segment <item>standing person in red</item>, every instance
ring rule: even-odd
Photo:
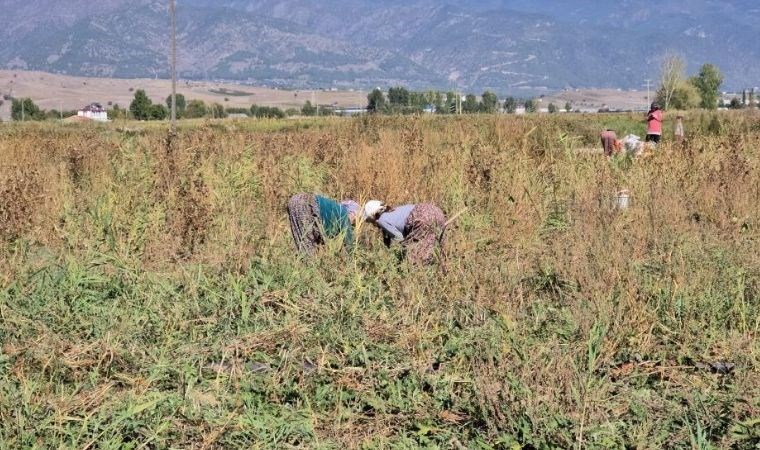
[[[660,142],[662,131],[663,113],[656,102],[651,105],[650,110],[647,115],[647,129],[646,142],[654,142],[656,145]]]

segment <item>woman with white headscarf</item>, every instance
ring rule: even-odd
[[[442,251],[445,246],[444,232],[446,224],[445,214],[436,205],[429,203],[403,205],[392,209],[387,207],[382,201],[373,200],[366,203],[363,210],[364,216],[367,221],[374,224],[383,232],[385,242],[387,246],[394,242],[400,242],[405,251],[407,259],[415,265],[429,264],[434,261],[436,247]]]

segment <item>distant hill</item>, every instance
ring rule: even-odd
[[[727,89],[760,85],[760,47],[754,43],[760,29],[760,5],[754,0],[663,0],[656,4],[639,0],[471,0],[449,1],[415,0],[404,1],[336,0],[184,0],[179,5],[180,75],[188,79],[222,79],[297,88],[318,87],[365,88],[401,84],[417,88],[493,89],[502,93],[581,87],[640,88],[645,78],[655,78],[662,55],[671,48],[685,56],[693,72],[704,62],[715,62],[725,73]],[[0,67],[50,71],[78,75],[122,77],[167,77],[168,20],[165,1],[145,0],[66,0],[6,0],[10,5],[0,36],[7,44],[0,47]]]

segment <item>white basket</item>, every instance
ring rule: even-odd
[[[615,204],[618,209],[624,210],[629,208],[630,204],[631,196],[629,190],[623,189],[616,194],[615,200]]]

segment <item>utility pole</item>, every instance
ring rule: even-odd
[[[651,83],[651,79],[648,79],[644,81],[646,81],[647,93],[647,108],[651,105],[650,92]]]
[[[169,4],[171,19],[171,66],[172,88],[171,115],[171,125],[173,130],[176,130],[176,80],[177,76],[176,71],[176,19],[175,0],[169,0],[170,4]]]

